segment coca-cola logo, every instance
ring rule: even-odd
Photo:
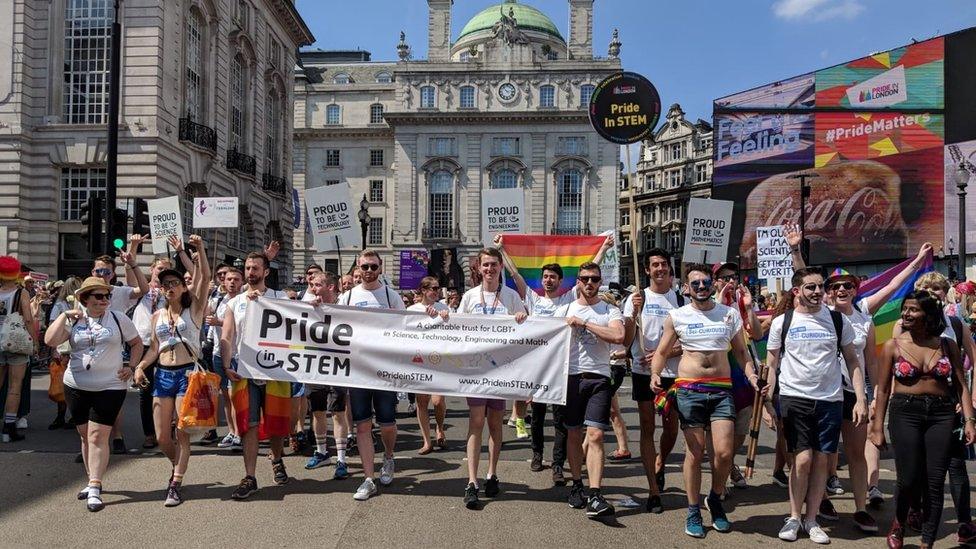
[[[844,200],[830,198],[815,202],[811,200],[806,203],[805,231],[812,240],[823,240],[834,237],[844,237],[849,238],[858,236],[862,239],[885,237],[901,228],[900,213],[896,205],[885,192],[873,187],[863,187]],[[799,208],[794,206],[792,196],[787,196],[773,206],[761,226],[769,226],[799,223]]]

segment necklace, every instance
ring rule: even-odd
[[[485,300],[484,293],[484,287],[483,284],[480,288],[480,299],[482,307],[482,313],[488,315],[494,315],[499,301],[499,295],[501,292],[501,287],[495,292],[492,306],[490,312],[486,312],[488,311]]]

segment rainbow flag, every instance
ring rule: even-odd
[[[263,411],[259,425],[259,439],[263,440],[270,436],[286,436],[290,434],[291,396],[291,383],[282,381],[267,381],[265,387],[265,394],[263,406]],[[232,383],[231,394],[238,431],[242,435],[249,430],[250,407],[262,405],[257,402],[250,402],[250,396],[248,384],[253,382],[247,378]]]
[[[592,260],[606,241],[606,236],[526,235],[506,234],[503,239],[503,247],[530,288],[540,295],[543,295],[542,282],[542,266],[551,263],[559,264],[563,271],[563,280],[558,292],[560,295],[572,289],[575,284],[580,265]],[[507,285],[514,288],[513,280],[507,280]]]
[[[915,282],[922,274],[932,271],[934,267],[932,254],[928,254],[919,269],[899,288],[892,295],[873,316],[876,333],[876,340],[879,353],[882,345],[888,340],[892,338],[893,328],[900,317],[902,304],[906,295],[913,291]],[[874,294],[891,282],[898,274],[909,267],[914,258],[910,258],[861,283],[858,292],[858,298],[862,299]]]

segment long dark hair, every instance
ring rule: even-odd
[[[940,302],[936,296],[929,292],[924,290],[915,290],[906,295],[902,304],[902,310],[904,310],[905,302],[910,300],[914,300],[918,302],[919,307],[925,315],[925,332],[931,337],[939,337],[946,329],[946,324],[944,314],[940,305]]]

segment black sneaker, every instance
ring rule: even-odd
[[[219,441],[219,438],[217,434],[216,430],[210,430],[200,439],[199,443],[202,445],[208,446],[213,444]]]
[[[581,482],[579,483],[574,483],[570,491],[568,498],[569,506],[575,509],[583,509],[586,505],[586,499],[584,493],[584,488]]]
[[[772,474],[774,484],[783,488],[788,488],[789,484],[789,479],[784,470],[780,469]]]
[[[654,495],[649,497],[646,503],[645,507],[647,512],[657,514],[663,513],[663,506],[662,501],[659,495]]]
[[[533,472],[539,472],[544,469],[543,464],[543,457],[541,453],[534,453],[530,465],[530,470]]]
[[[590,518],[595,518],[613,515],[615,511],[614,507],[606,501],[600,493],[592,493],[589,498],[586,507],[586,515]]]
[[[497,476],[493,476],[487,479],[486,479],[484,491],[486,497],[491,498],[495,497],[499,494],[500,490],[499,485],[499,480]]]
[[[258,490],[258,486],[255,477],[249,476],[245,476],[240,482],[238,486],[232,494],[232,499],[239,500],[245,500]]]
[[[552,467],[552,474],[553,482],[554,486],[566,486],[566,480],[564,474],[563,465],[553,464]]]
[[[839,520],[839,516],[830,500],[825,497],[821,502],[818,512],[817,517],[826,521],[835,521]]]
[[[112,441],[112,454],[123,455],[127,453],[127,449],[123,439],[121,438],[117,438]]]
[[[662,470],[656,473],[656,481],[658,488],[659,492],[664,490],[665,484],[665,473],[662,467]]]
[[[181,485],[176,482],[171,482],[167,490],[167,495],[164,504],[165,507],[172,507],[179,506],[183,502],[181,492]]]
[[[16,427],[16,423],[13,422],[9,423],[4,423],[3,428],[3,433],[4,441],[9,442],[16,442],[24,440],[25,436],[18,433]]]
[[[280,460],[272,461],[272,466],[274,475],[273,479],[276,484],[281,485],[286,484],[289,480],[289,478],[284,465],[283,460],[279,459]]]
[[[853,520],[856,526],[864,533],[878,533],[879,528],[876,522],[870,514],[865,511],[856,511],[853,516]],[[960,530],[961,532],[964,525],[960,525]],[[960,541],[960,543],[964,543],[966,542]],[[963,538],[960,535],[960,540]]]
[[[466,508],[472,510],[477,509],[479,504],[478,489],[475,483],[469,483],[465,490],[463,500]]]

